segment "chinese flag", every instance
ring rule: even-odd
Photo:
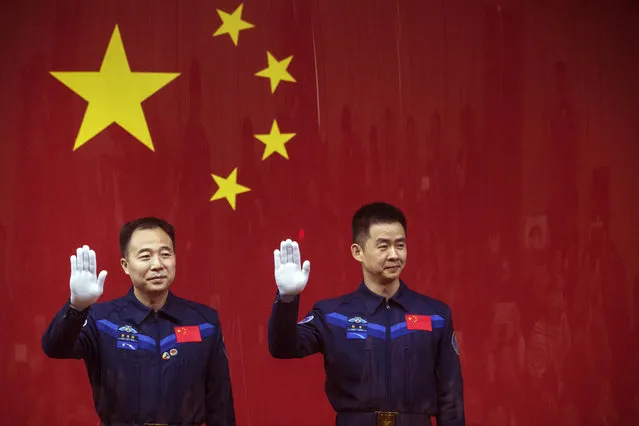
[[[0,302],[24,299],[38,287],[11,285],[18,282],[41,283],[49,273],[63,284],[69,275],[69,256],[85,243],[96,253],[98,270],[109,270],[109,280],[120,284],[106,287],[101,302],[122,296],[131,282],[120,270],[119,255],[112,250],[124,222],[149,215],[165,219],[176,228],[179,272],[171,288],[176,294],[218,307],[220,318],[249,318],[274,296],[270,287],[254,284],[239,290],[236,282],[261,283],[262,266],[245,268],[246,259],[263,259],[290,231],[305,230],[304,243],[321,253],[329,253],[331,230],[323,210],[336,196],[333,188],[351,174],[353,158],[337,169],[342,147],[354,144],[339,137],[339,119],[330,143],[322,143],[318,125],[326,112],[343,108],[342,99],[334,105],[318,104],[315,70],[342,60],[315,56],[310,19],[318,19],[315,3],[290,0],[245,3],[231,0],[186,2],[141,0],[132,6],[123,2],[96,0],[89,9],[77,0],[8,3],[3,16],[11,16],[10,25],[3,25],[2,57],[9,59],[0,79],[0,198],[0,260],[16,267],[0,267]],[[2,309],[14,333],[7,343],[18,355],[0,373],[0,384],[22,389],[3,398],[3,418],[10,424],[94,424],[98,422],[90,395],[84,391],[87,378],[84,369],[68,365],[62,381],[55,379],[56,361],[45,357],[38,338],[24,344],[20,337],[32,333],[33,315],[18,309]],[[246,358],[230,357],[233,384],[245,375],[235,405],[238,425],[246,425],[259,412],[265,425],[277,424],[282,413],[261,391],[251,392],[242,389],[261,389],[281,377],[281,371],[260,367],[273,361],[268,351],[252,350]],[[69,297],[68,285],[48,286],[30,307],[36,314],[39,335]],[[295,403],[302,412],[313,412],[313,419],[291,418],[293,424],[330,423],[332,414],[325,410],[320,421],[316,402],[323,397],[322,370],[314,374],[320,386]],[[225,343],[230,354],[241,351],[245,337],[258,341],[259,323],[231,320]],[[204,341],[198,328],[172,325],[178,343]],[[29,241],[39,240],[39,252],[60,254],[48,257],[44,265],[34,259]],[[33,411],[30,401],[40,400],[44,384],[54,382],[45,404]],[[212,258],[223,258],[226,268],[208,267]],[[46,366],[31,375],[35,362]],[[315,257],[304,245],[301,256]],[[240,297],[244,292],[257,293],[255,298]],[[60,418],[49,420],[60,406]],[[302,194],[293,204],[290,194]]]
[[[427,315],[406,314],[406,321],[407,329],[412,330],[421,330],[432,331],[432,326],[431,317]]]
[[[199,326],[184,326],[182,327],[174,327],[176,338],[177,343],[192,342],[202,342]]]

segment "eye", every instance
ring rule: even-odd
[[[162,253],[162,256],[166,258],[173,256],[171,255],[173,254],[169,252],[166,252]]]
[[[148,255],[145,255],[141,256],[137,259],[144,261],[149,260],[150,258],[150,256]]]

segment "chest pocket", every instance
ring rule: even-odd
[[[423,356],[431,356],[437,353],[437,343],[439,335],[439,330],[428,331],[422,330],[415,330],[414,332],[398,338],[400,345],[410,353],[414,353]]]
[[[372,337],[367,337],[363,339],[348,339],[343,332],[344,336],[336,336],[335,346],[335,350],[330,357],[333,365],[333,368],[340,376],[354,381],[359,380],[368,380],[373,373],[373,368],[375,357],[374,343]]]
[[[101,392],[105,392],[112,413],[117,416],[139,415],[142,406],[140,397],[143,372],[151,359],[156,355],[156,344],[153,338],[138,333],[132,326],[121,326],[104,319],[97,321],[97,327],[100,333]],[[120,412],[123,408],[126,412]]]
[[[421,330],[417,330],[409,334],[399,337],[394,347],[394,351],[398,352],[407,371],[407,380],[412,372],[419,372],[419,374],[430,374],[433,370],[437,359],[438,349],[438,343],[440,332],[439,330],[427,331]]]
[[[374,342],[370,332],[368,322],[359,316],[350,318],[338,313],[330,313],[326,318],[331,327],[331,337],[332,349],[325,354],[328,366],[333,373],[349,381],[358,381],[367,380],[373,375],[374,353]]]
[[[325,353],[327,381],[329,386],[339,388],[357,400],[359,405],[371,408],[380,404],[384,394],[384,379],[381,368],[384,364],[385,355],[384,340],[374,337],[370,333],[354,332],[349,332],[347,328],[343,327],[332,327],[331,349]],[[357,333],[361,336],[356,336],[350,333]]]
[[[440,330],[417,330],[398,338],[394,349],[397,357],[403,361],[399,364],[403,367],[403,391],[404,401],[406,405],[406,409],[413,409],[414,397],[419,399],[419,395],[423,395],[427,387],[433,383],[435,376],[435,366],[438,354],[438,342]]]

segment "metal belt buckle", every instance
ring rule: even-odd
[[[396,426],[396,418],[399,413],[398,412],[384,411],[376,411],[377,419],[377,426]]]

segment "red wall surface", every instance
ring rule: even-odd
[[[333,414],[323,392],[324,373],[320,354],[303,360],[272,360],[268,352],[266,327],[275,290],[272,252],[286,236],[300,240],[302,256],[312,262],[311,278],[302,298],[302,315],[318,300],[351,291],[359,284],[360,272],[349,252],[351,215],[361,204],[381,199],[400,206],[408,217],[408,263],[403,278],[410,287],[447,302],[454,311],[463,365],[468,425],[632,425],[639,414],[637,351],[639,338],[639,168],[639,77],[637,16],[632,2],[575,1],[391,1],[287,0],[246,2],[242,17],[255,27],[241,31],[237,47],[228,35],[212,36],[222,23],[216,9],[230,13],[241,4],[234,0],[37,1],[4,3],[1,24],[0,180],[0,386],[3,425],[96,425],[97,421],[83,362],[48,360],[39,345],[48,322],[69,296],[69,256],[83,243],[97,250],[99,268],[109,270],[102,301],[123,295],[130,285],[120,268],[117,234],[122,223],[138,216],[157,214],[177,226],[177,277],[172,288],[176,294],[211,305],[220,311],[229,357],[239,426],[321,426],[333,424]],[[154,151],[114,123],[73,151],[88,103],[56,78],[50,72],[98,71],[116,24],[132,71],[181,73],[142,103]],[[219,187],[210,174],[226,177],[237,167],[238,182],[252,190],[238,195],[235,210],[225,199],[209,201]],[[296,82],[282,81],[272,94],[268,79],[254,75],[267,66],[267,50],[279,61],[292,55],[288,70]],[[265,145],[253,135],[268,133],[275,118],[282,133],[296,133],[286,146],[288,159],[277,153],[262,159]]]

